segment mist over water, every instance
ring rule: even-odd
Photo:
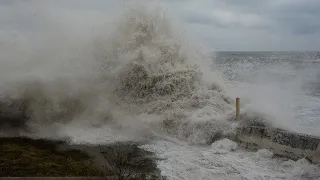
[[[319,125],[320,101],[319,91],[320,87],[319,74],[319,57],[320,52],[218,52],[215,58],[216,62],[226,81],[228,94],[232,96],[240,95],[246,110],[260,113],[268,116],[268,121],[278,127],[293,131],[316,135],[319,135],[318,129]]]
[[[192,44],[188,44],[187,39],[177,32],[165,16],[140,7],[136,9],[128,10],[114,21],[111,28],[103,27],[91,36],[84,35],[82,40],[77,39],[79,35],[74,36],[68,31],[45,35],[43,40],[38,37],[34,47],[23,50],[18,46],[7,48],[2,58],[4,64],[1,68],[1,86],[2,130],[4,134],[15,132],[44,137],[58,137],[66,135],[71,136],[75,126],[80,129],[75,133],[82,132],[86,129],[102,129],[108,136],[108,131],[129,137],[148,139],[164,134],[195,143],[210,137],[211,132],[218,131],[224,132],[232,127],[224,119],[233,112],[232,101],[225,93],[218,75],[208,69],[212,61],[208,53],[200,50]]]
[[[255,57],[236,60],[219,61],[221,56],[213,58],[208,51],[199,48],[198,44],[181,33],[172,21],[160,11],[139,7],[137,8],[127,8],[105,26],[90,24],[95,30],[85,27],[74,26],[79,30],[73,32],[72,24],[57,22],[50,13],[32,21],[40,27],[45,26],[43,29],[39,28],[37,35],[27,36],[28,41],[6,38],[1,41],[0,93],[1,97],[1,127],[2,135],[26,135],[55,138],[70,137],[75,141],[81,141],[94,143],[111,140],[151,140],[157,138],[175,138],[192,143],[202,143],[216,133],[232,133],[233,125],[228,120],[234,113],[234,97],[241,95],[243,106],[242,112],[253,116],[263,116],[270,124],[287,128],[286,124],[296,118],[294,106],[301,96],[304,81],[290,62],[278,62],[260,61]],[[47,24],[51,28],[59,26],[58,30],[48,30]]]

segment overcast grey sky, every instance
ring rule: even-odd
[[[208,47],[218,50],[297,50],[320,51],[320,0],[160,0],[156,2],[169,10],[173,14],[175,19],[180,19],[184,24],[186,29],[193,34],[193,36],[204,41]],[[37,23],[46,24],[47,29],[50,29],[50,23],[46,23],[48,18],[62,24],[73,21],[79,31],[86,27],[91,27],[102,23],[113,17],[118,8],[124,5],[123,1],[117,0],[71,0],[67,1],[63,0],[40,1],[30,0],[0,0],[0,38],[5,39],[14,34],[23,38],[25,34],[31,34],[37,32]]]

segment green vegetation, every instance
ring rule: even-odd
[[[104,145],[70,145],[63,141],[56,141],[44,139],[34,139],[19,137],[12,137],[10,138],[0,137],[0,177],[67,177],[74,176],[89,177],[97,176],[102,177],[113,176],[119,179],[140,179],[138,180],[146,179],[153,180],[166,179],[160,175],[160,173],[153,158],[153,153],[140,149],[136,143],[130,142],[120,142]]]
[[[100,151],[103,156],[104,161],[108,164],[107,168],[111,170],[119,180],[127,179],[134,180],[146,180],[144,179],[153,180],[164,180],[165,178],[160,175],[160,171],[157,168],[156,164],[152,158],[152,153],[141,149],[134,143],[126,142],[122,143],[120,142],[116,142],[104,147],[100,147]]]
[[[53,177],[64,176],[98,176],[102,175],[100,169],[94,165],[92,158],[85,153],[79,150],[59,150],[58,146],[64,143],[60,141],[51,141],[42,139],[36,140],[25,138],[0,138],[0,177],[11,176],[18,176],[22,177],[29,176],[49,176]]]

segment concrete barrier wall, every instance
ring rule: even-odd
[[[287,157],[293,159],[299,159],[305,157],[314,163],[320,163],[320,137],[316,137],[297,133],[286,131],[281,129],[277,129],[265,127],[253,126],[247,127],[240,127],[237,131],[237,135],[230,138],[236,141],[242,146],[251,149],[260,149],[264,148],[273,151],[277,155]]]

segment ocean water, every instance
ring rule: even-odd
[[[291,126],[290,130],[305,133],[316,135],[320,135],[319,127],[320,123],[319,115],[320,111],[320,56],[320,52],[216,52],[214,59],[218,68],[222,74],[228,85],[227,90],[232,97],[239,96],[243,97],[244,101],[249,100],[248,105],[256,106],[259,110],[274,116],[269,120],[284,128]]]
[[[228,121],[235,113],[235,96],[241,96],[241,112],[247,115],[248,119],[260,116],[271,125],[298,132],[306,132],[317,135],[319,99],[318,82],[318,53],[236,52],[214,52],[200,47],[198,42],[178,31],[170,19],[157,11],[140,7],[126,11],[105,27],[99,27],[97,31],[81,31],[74,33],[70,27],[61,26],[55,22],[53,17],[40,19],[47,25],[62,27],[60,31],[39,30],[36,34],[36,38],[27,42],[8,39],[1,40],[0,56],[1,60],[0,73],[0,97],[1,107],[0,132],[1,136],[26,136],[48,138],[69,138],[71,142],[96,144],[130,140],[148,142],[142,148],[155,152],[162,160],[157,162],[162,174],[170,179],[278,179],[319,179],[319,166],[311,164],[304,159],[297,161],[287,161],[273,158],[268,151],[248,152],[237,148],[236,143],[225,140],[207,146],[206,141],[216,133],[227,135],[233,132],[238,123]]]

